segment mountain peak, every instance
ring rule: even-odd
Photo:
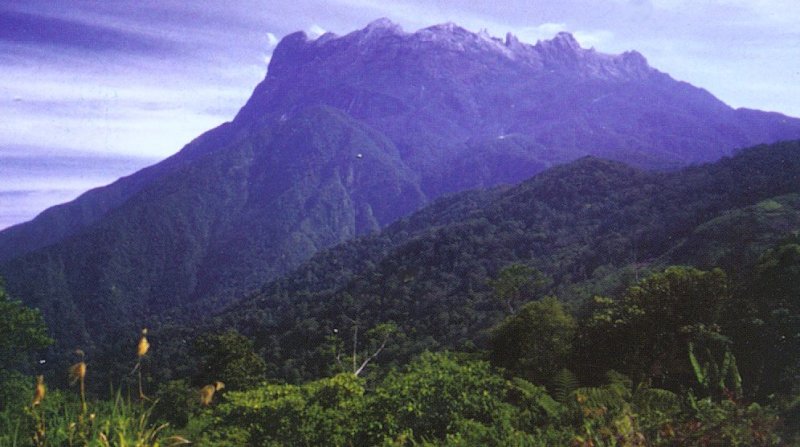
[[[400,25],[385,17],[370,22],[366,27],[343,36],[328,33],[313,41],[303,32],[288,35],[283,39],[274,52],[270,71],[286,62],[302,60],[319,60],[341,57],[355,63],[357,59],[367,58],[373,60],[402,47],[416,51],[424,47],[429,51],[453,51],[459,53],[469,53],[480,59],[484,55],[504,58],[538,69],[549,69],[566,68],[583,75],[593,77],[638,77],[646,76],[653,72],[642,55],[634,51],[618,55],[603,54],[591,49],[583,49],[572,33],[560,32],[551,39],[539,41],[534,45],[521,42],[513,33],[508,33],[504,39],[493,37],[485,30],[475,33],[451,22],[431,26],[412,33],[404,32]]]
[[[560,32],[551,39],[547,40],[539,41],[531,48],[547,59],[559,61],[572,60],[576,60],[581,57],[584,53],[591,53],[595,55],[594,50],[584,50],[570,32]]]
[[[452,33],[456,32],[463,33],[469,33],[469,31],[461,27],[453,22],[446,22],[439,24],[435,25],[425,28],[420,31],[442,32],[447,33]]]
[[[579,43],[572,34],[568,32],[563,31],[558,33],[557,33],[555,37],[549,41],[552,44],[564,49],[570,49],[568,50],[578,51],[582,49]]]
[[[358,34],[365,37],[375,35],[393,34],[400,35],[404,34],[402,27],[389,19],[384,17],[375,20],[371,22],[363,29],[355,32]]]
[[[366,27],[366,29],[401,29],[401,27],[397,24],[391,20],[385,17],[383,17],[370,22]]]

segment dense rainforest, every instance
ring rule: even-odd
[[[7,291],[28,305],[40,309],[62,352],[77,344],[93,351],[119,338],[114,332],[133,320],[141,327],[169,312],[184,324],[197,320],[185,310],[211,314],[291,272],[320,251],[384,228],[448,194],[518,183],[548,168],[590,155],[650,170],[670,170],[719,159],[738,148],[800,138],[800,120],[777,113],[732,108],[707,91],[678,80],[648,64],[644,56],[634,51],[608,55],[582,46],[567,32],[530,45],[509,34],[503,40],[446,23],[409,33],[385,18],[341,37],[330,33],[316,40],[301,32],[286,35],[273,50],[266,76],[233,120],[201,135],[168,159],[48,210],[29,222],[0,231],[0,275],[5,277]],[[564,251],[548,269],[579,277],[593,272],[565,270],[571,256]],[[552,228],[567,212],[546,204],[550,216],[533,213]],[[640,260],[657,247],[617,247]],[[578,243],[561,235],[546,235],[566,247]],[[668,210],[639,210],[647,218]],[[552,190],[579,194],[553,182]]]
[[[518,185],[461,193],[444,198],[381,231],[321,252],[288,275],[265,284],[260,291],[213,315],[186,306],[151,323],[147,332],[131,324],[118,327],[106,345],[59,355],[48,354],[52,341],[40,313],[0,292],[2,343],[0,445],[180,445],[190,441],[196,445],[523,445],[630,446],[793,445],[800,441],[800,156],[800,141],[746,149],[718,162],[661,174],[643,171],[615,162],[588,157],[542,173]]]

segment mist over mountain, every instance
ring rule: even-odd
[[[234,120],[200,136],[169,159],[63,205],[49,209],[32,221],[0,232],[0,275],[7,278],[9,293],[42,310],[49,322],[58,317],[57,337],[62,344],[94,342],[124,323],[142,323],[173,308],[192,305],[195,312],[220,307],[292,269],[320,250],[385,227],[444,194],[523,180],[549,167],[588,155],[622,161],[640,168],[664,170],[719,158],[742,146],[800,137],[800,120],[778,114],[730,108],[707,92],[651,68],[641,54],[607,55],[583,48],[566,32],[534,45],[521,44],[512,34],[501,40],[446,24],[407,34],[387,20],[380,20],[342,37],[326,34],[312,41],[303,32],[289,35],[275,48],[267,75]]]

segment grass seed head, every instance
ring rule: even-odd
[[[43,400],[45,396],[46,392],[46,388],[44,382],[44,378],[42,374],[37,377],[37,384],[35,388],[35,392],[32,404],[32,406],[36,406],[40,404]]]
[[[210,405],[213,399],[216,389],[215,385],[207,385],[200,389],[200,402],[202,406],[206,406]]]
[[[86,374],[87,366],[85,362],[81,361],[71,366],[69,370],[71,384],[73,384],[80,380],[84,379]]]
[[[144,357],[147,353],[150,347],[149,343],[146,336],[147,330],[145,327],[142,331],[142,335],[138,344],[137,349],[137,356],[140,358]]]
[[[200,391],[200,401],[201,405],[206,406],[210,405],[213,399],[215,392],[220,390],[224,388],[225,384],[220,381],[213,382],[215,383],[204,386]]]

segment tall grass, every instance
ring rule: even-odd
[[[30,404],[26,406],[9,407],[0,413],[0,447],[62,447],[167,447],[191,444],[188,440],[171,432],[169,424],[152,422],[151,414],[156,403],[145,397],[141,377],[142,362],[150,347],[144,329],[136,349],[136,366],[133,371],[139,371],[138,399],[134,401],[129,397],[124,397],[120,390],[112,391],[113,399],[89,401],[86,395],[87,365],[83,351],[75,351],[80,359],[68,369],[73,385],[78,385],[76,392],[55,391],[48,393],[42,376],[38,376]]]

